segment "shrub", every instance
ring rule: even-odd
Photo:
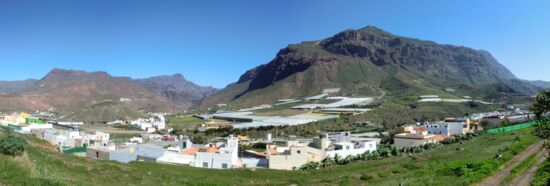
[[[7,155],[14,156],[22,155],[25,149],[26,141],[22,138],[18,136],[10,135],[7,136],[0,139],[0,150],[3,154]]]
[[[534,186],[541,186],[548,185],[550,182],[550,159],[548,160],[546,160],[544,164],[542,164],[540,168],[537,171],[534,179],[531,184]]]
[[[474,176],[479,177],[483,177],[490,174],[495,170],[498,168],[498,163],[492,160],[484,160],[486,161],[468,162],[462,161],[458,161],[452,162],[444,166],[444,167],[441,172],[445,175],[450,176],[456,176],[460,177],[465,176],[472,177]]]
[[[367,174],[364,174],[359,178],[363,181],[370,181],[374,178],[373,177]]]

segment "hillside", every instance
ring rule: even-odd
[[[33,79],[27,79],[29,80],[15,81],[0,81],[0,93],[14,93],[25,89],[30,87],[35,84],[37,80]]]
[[[550,88],[550,82],[546,81],[542,81],[538,80],[539,81],[526,81],[536,86],[542,87],[544,88],[548,88],[546,89]]]
[[[181,110],[182,108],[166,99],[156,95],[135,83],[130,78],[120,77],[114,77],[105,72],[93,72],[89,73],[83,71],[54,69],[43,78],[36,82],[33,86],[18,92],[10,97],[1,97],[11,102],[15,102],[28,110],[45,109],[51,109],[62,112],[79,110],[84,108],[97,102],[108,100],[118,101],[122,98],[126,98],[130,99],[129,104],[133,105],[137,108],[153,111],[174,111]]]
[[[173,102],[187,109],[197,105],[201,102],[200,101],[206,97],[211,95],[217,91],[215,88],[209,87],[203,87],[196,84],[190,81],[186,80],[182,74],[175,74],[171,76],[160,76],[152,77],[145,79],[139,79],[135,80],[135,82],[159,96],[164,97]]]
[[[319,94],[324,88],[342,88],[343,92],[355,95],[372,96],[388,95],[398,99],[423,94],[437,94],[455,96],[473,96],[491,100],[490,95],[508,94],[497,89],[487,89],[488,86],[504,86],[510,89],[517,95],[531,95],[541,88],[521,81],[505,67],[496,61],[488,52],[464,47],[437,44],[433,42],[397,36],[374,27],[370,26],[358,30],[346,30],[324,40],[299,43],[280,50],[274,59],[269,63],[259,66],[244,73],[236,83],[230,85],[202,102],[201,106],[206,107],[219,103],[231,103],[238,105],[247,106],[268,103],[278,99],[287,98],[299,98]],[[445,87],[455,89],[456,93],[444,92]],[[472,93],[483,93],[476,95]]]
[[[146,79],[134,80],[127,77],[115,77],[105,72],[88,72],[75,70],[53,69],[45,76],[39,80],[13,81],[0,81],[0,90],[6,93],[0,95],[0,111],[20,111],[51,110],[70,114],[70,119],[92,121],[109,121],[113,119],[129,119],[144,116],[146,112],[181,112],[198,104],[200,100],[216,91],[215,89],[208,87],[202,87],[184,79],[182,75],[153,77]]]
[[[493,135],[485,135],[466,142],[443,146],[412,155],[403,154],[380,160],[360,161],[343,166],[335,165],[331,168],[317,170],[292,172],[264,169],[251,170],[247,169],[219,170],[205,169],[182,166],[152,163],[143,161],[124,164],[112,161],[95,160],[61,154],[52,146],[45,141],[32,136],[24,136],[30,144],[26,149],[24,156],[14,158],[0,154],[0,184],[5,185],[118,185],[122,183],[126,185],[400,185],[470,185],[477,182],[490,175],[502,165],[511,160],[515,154],[524,150],[531,144],[535,143],[540,140],[531,134],[532,129],[525,129],[511,133],[501,133]],[[503,157],[495,160],[495,154],[499,154]]]
[[[127,120],[139,118],[145,118],[149,117],[145,113],[140,111],[139,109],[135,108],[130,105],[123,102],[113,101],[104,101],[92,105],[79,111],[70,114],[60,119],[63,120],[74,121],[74,120],[86,122],[101,122],[119,120]]]

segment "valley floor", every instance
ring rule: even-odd
[[[60,154],[48,147],[47,143],[32,136],[25,136],[31,145],[27,150],[24,156],[15,158],[0,155],[0,183],[7,185],[118,185],[122,184],[127,185],[289,185],[293,184],[302,185],[398,185],[402,183],[406,185],[471,185],[483,180],[530,146],[537,143],[539,139],[531,134],[531,129],[525,129],[519,131],[495,134],[486,134],[466,142],[456,144],[440,146],[438,148],[410,156],[406,155],[379,160],[358,162],[350,165],[311,171],[299,171],[291,172],[261,169],[253,170],[220,170],[200,169],[183,166],[168,165],[144,162],[136,162],[125,164],[108,161],[100,161]],[[494,159],[499,155],[503,157]]]

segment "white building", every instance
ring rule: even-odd
[[[228,137],[226,144],[225,142],[222,147],[218,149],[215,147],[210,147],[205,149],[201,149],[196,155],[195,163],[195,167],[207,168],[216,169],[225,169],[238,168],[242,166],[242,164],[239,159],[238,154],[238,138],[232,135]]]
[[[189,138],[185,136],[181,140],[178,146],[174,147],[169,147],[162,156],[157,159],[156,161],[160,163],[172,164],[187,165],[194,165],[195,160],[196,156],[196,153],[193,153],[192,147],[192,143],[189,139]],[[184,153],[188,150],[192,151],[190,152],[192,153]]]
[[[403,134],[398,134],[394,136],[394,144],[397,148],[410,147],[419,146],[424,145],[430,143],[436,143],[438,142],[438,138],[436,138],[436,135],[413,134],[410,133],[401,133]]]
[[[267,145],[268,154],[267,152],[268,166],[270,169],[285,170],[294,170],[299,168],[309,162],[315,162],[323,160],[326,156],[326,154],[323,150],[312,147],[307,146],[307,144],[300,144],[295,137],[291,137],[286,142],[285,146]]]
[[[314,139],[312,146],[319,149],[325,150],[328,157],[334,157],[337,155],[340,157],[355,156],[360,155],[368,151],[377,151],[377,141],[366,140],[358,141],[353,142],[351,133],[347,132],[343,132],[336,135],[334,140],[331,144],[326,134],[322,134],[317,138]]]
[[[428,134],[441,134],[447,136],[457,135],[464,134],[469,131],[469,128],[468,123],[466,120],[462,119],[449,118],[445,120],[446,121],[435,123],[427,123],[424,125],[427,129],[428,130]]]

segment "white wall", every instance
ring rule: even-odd
[[[195,163],[194,166],[196,167],[203,168],[220,169],[224,169],[223,164],[227,165],[226,169],[236,168],[237,165],[233,164],[233,159],[231,155],[231,154],[216,153],[198,152],[196,155]]]
[[[362,147],[358,148],[359,149],[341,150],[327,151],[326,153],[328,157],[335,157],[336,153],[340,157],[354,156],[362,154],[368,151],[375,151],[377,150],[377,146],[376,142],[372,141],[367,141],[369,142],[362,142]]]
[[[422,139],[417,139],[399,138],[394,138],[394,145],[398,148],[406,147],[410,147],[422,145],[426,144],[429,141]]]
[[[166,151],[164,155],[157,159],[157,162],[161,163],[174,164],[190,165],[194,165],[195,161],[195,156],[193,155],[185,155],[174,152]]]

